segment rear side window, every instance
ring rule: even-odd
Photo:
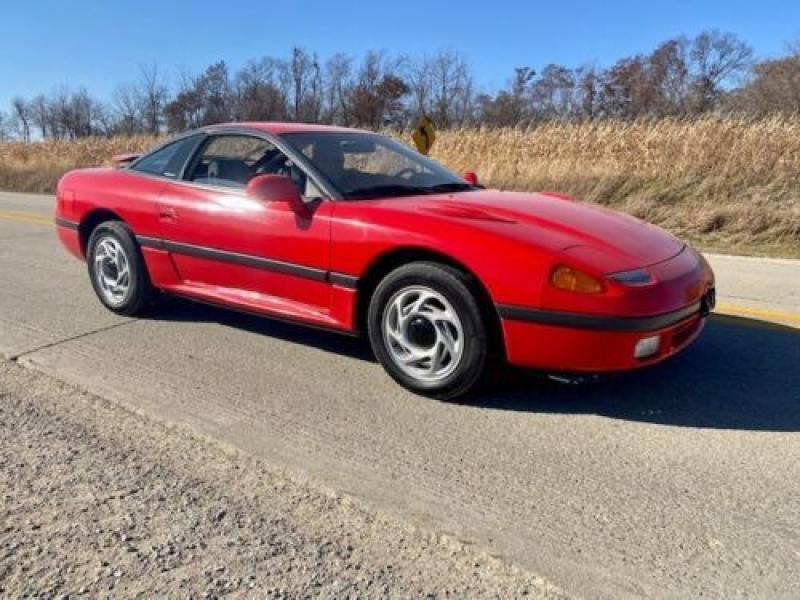
[[[203,136],[195,135],[173,142],[150,154],[143,157],[130,166],[130,170],[177,179],[189,157],[197,146]]]

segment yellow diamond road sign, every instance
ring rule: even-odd
[[[425,155],[428,154],[435,140],[435,131],[433,125],[433,123],[429,117],[423,116],[413,133],[413,140],[419,152]]]

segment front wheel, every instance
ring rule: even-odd
[[[389,273],[377,287],[371,300],[368,316],[368,329],[370,341],[375,355],[386,371],[403,386],[415,392],[443,399],[452,399],[467,394],[481,379],[487,363],[487,342],[486,327],[468,277],[456,268],[436,263],[420,262],[407,265]]]
[[[117,314],[132,316],[142,312],[149,306],[152,295],[152,290],[144,262],[132,232],[124,223],[117,221],[108,221],[97,226],[91,234],[87,248],[87,261],[89,274],[95,293],[104,305]]]

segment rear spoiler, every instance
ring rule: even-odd
[[[142,155],[138,153],[127,153],[125,154],[120,154],[112,156],[111,160],[114,168],[120,169],[125,168],[132,162]]]

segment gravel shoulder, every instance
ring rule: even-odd
[[[110,596],[133,597],[215,597],[219,596],[316,597],[563,597],[562,593],[540,578],[510,566],[460,542],[401,523],[351,499],[276,472],[250,456],[130,412],[79,389],[7,361],[0,362],[0,597]]]
[[[120,571],[120,587],[137,574],[108,558],[124,514],[145,541],[133,547],[152,556],[168,542],[196,556],[208,509],[238,502],[243,514],[300,515],[289,523],[319,523],[320,539],[330,539],[332,508],[318,509],[312,500],[284,504],[270,488],[250,487],[246,473],[270,472],[338,505],[354,506],[376,520],[373,562],[360,561],[372,573],[391,563],[396,575],[402,554],[382,527],[393,523],[407,540],[418,540],[495,565],[485,554],[545,579],[571,594],[588,598],[800,598],[800,418],[798,330],[744,318],[713,315],[699,341],[667,363],[590,386],[565,386],[526,377],[499,380],[470,404],[440,403],[406,393],[371,360],[363,345],[348,338],[186,302],[170,301],[145,319],[121,319],[96,302],[83,265],[62,250],[50,226],[52,198],[0,195],[0,206],[11,215],[34,208],[40,217],[20,220],[0,219],[0,357],[90,392],[149,420],[134,434],[123,412],[98,413],[101,401],[63,399],[59,388],[0,374],[0,440],[0,490],[0,588],[18,593],[25,581],[45,590],[54,564],[85,570],[56,589],[69,590]],[[755,316],[798,309],[794,274],[798,262],[720,258],[720,304],[740,302]],[[451,565],[471,562],[438,562],[442,552],[418,554],[419,586],[394,584],[386,595],[493,595],[490,587],[449,586],[435,574],[462,573]],[[216,549],[197,575],[187,566],[184,588],[157,587],[162,596],[200,596],[232,570],[204,576],[203,569],[232,568],[239,550],[205,544]],[[102,432],[100,467],[93,470],[80,461],[90,435],[65,434],[70,446],[57,445],[54,424],[33,425],[33,411]],[[130,453],[135,488],[169,490],[168,518],[143,520],[138,503],[158,500],[116,497],[129,486],[118,466]],[[289,595],[348,596],[331,586],[300,593],[266,570],[257,572],[257,597],[282,584]],[[33,524],[34,502],[53,502],[62,517],[33,531],[5,529]],[[93,554],[76,552],[67,531],[50,543],[43,532],[74,524]],[[212,476],[214,462],[197,448],[214,447],[240,468]],[[170,454],[163,449],[177,431],[199,436]],[[162,581],[160,566],[140,573],[142,590]],[[235,530],[252,548],[256,519]],[[348,595],[382,595],[377,583]],[[98,587],[90,595],[135,596]],[[73,515],[80,502],[95,516]],[[354,571],[340,570],[342,582],[355,579]],[[254,573],[244,568],[234,576],[248,577]],[[299,553],[293,564],[308,565]],[[90,412],[74,412],[88,402]]]

